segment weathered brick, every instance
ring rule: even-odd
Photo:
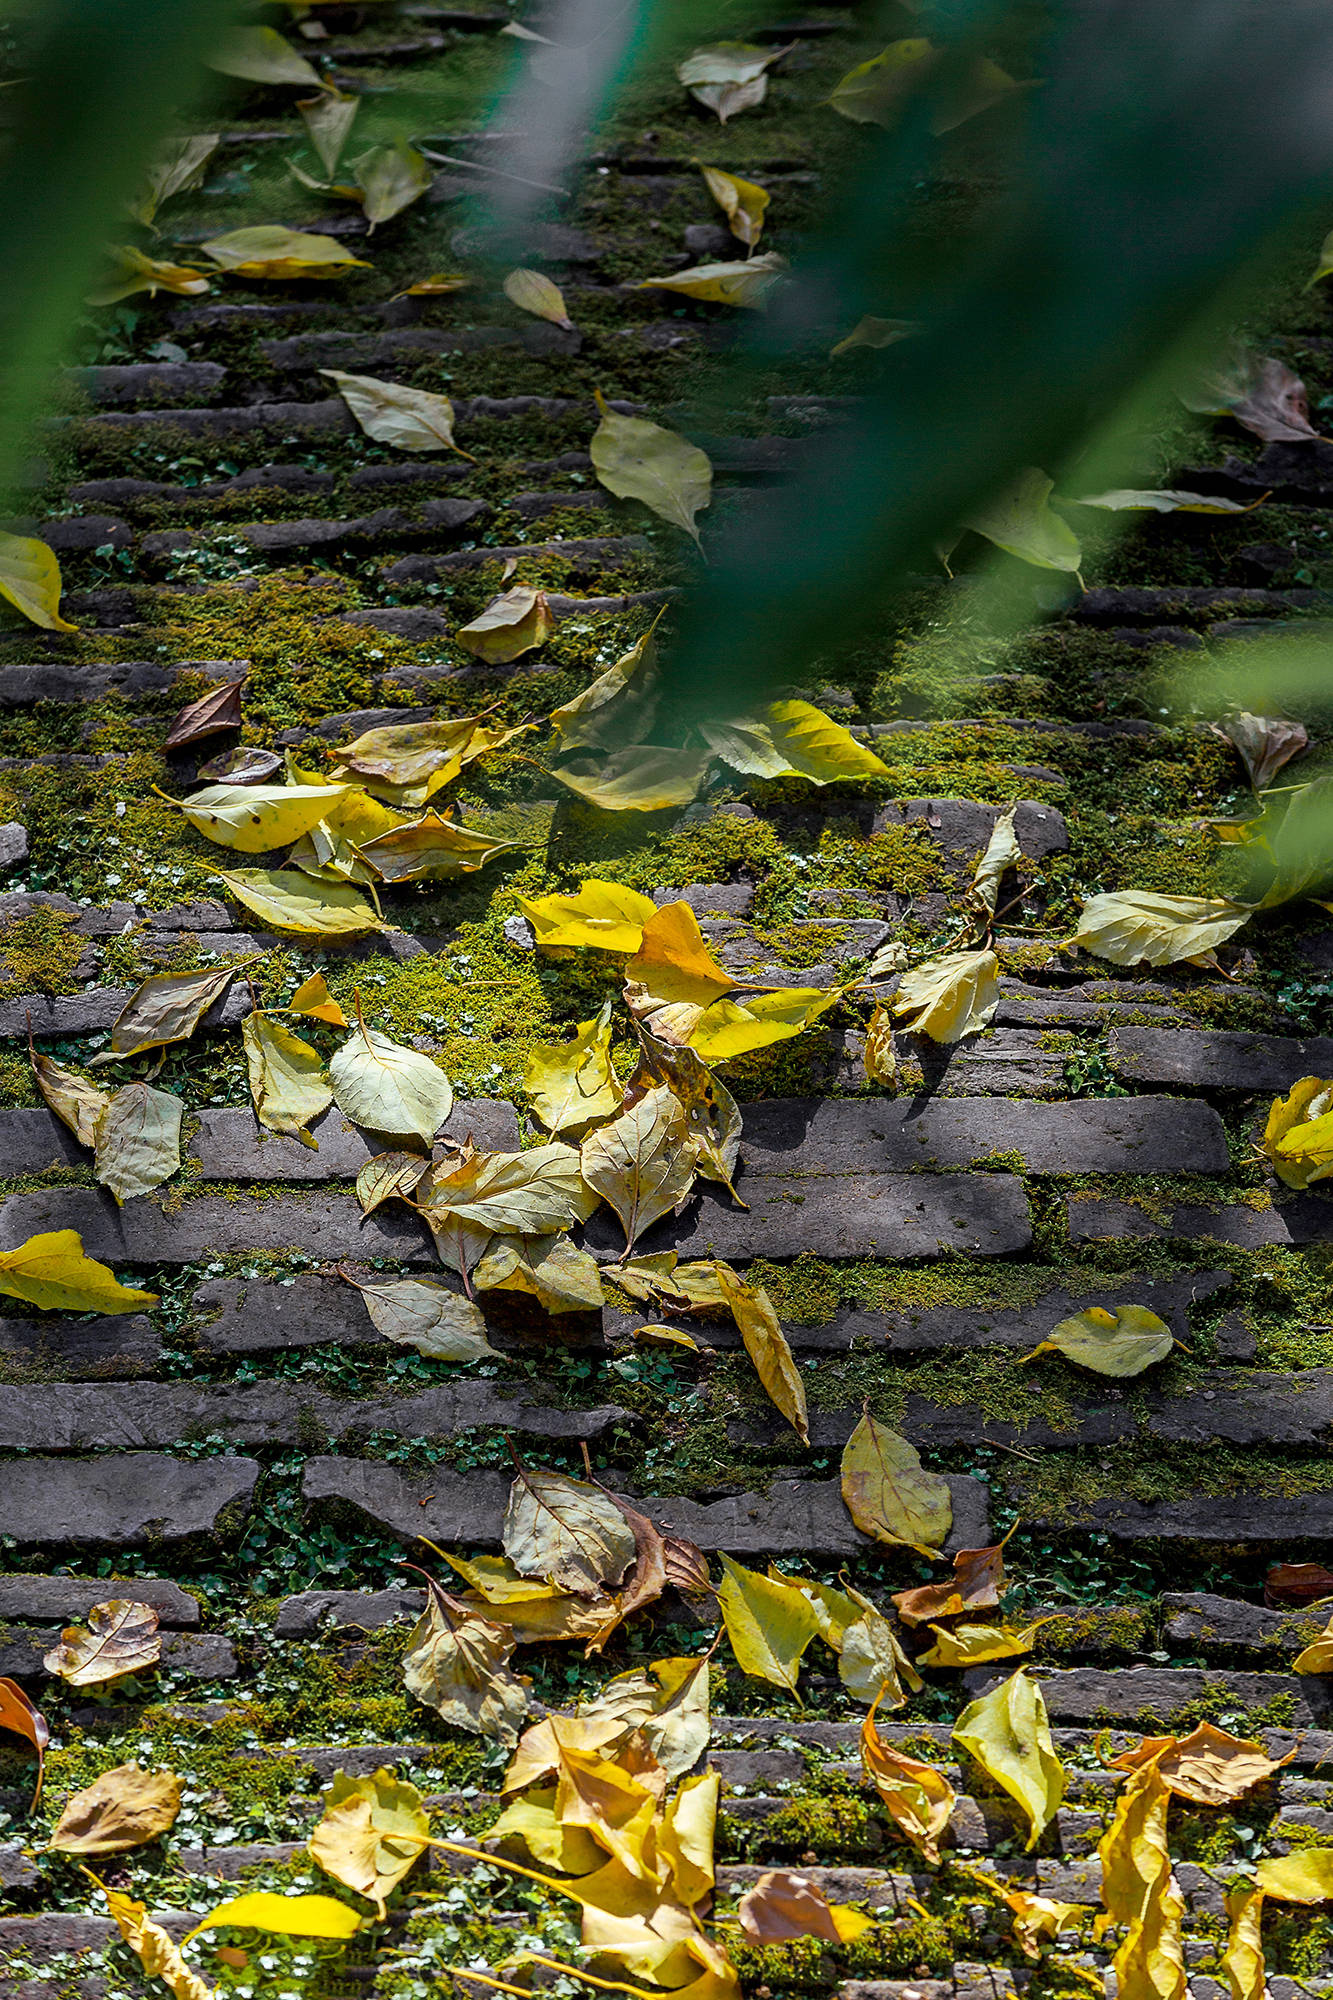
[[[162,1578],[137,1577],[118,1580],[56,1575],[16,1574],[0,1576],[0,1619],[60,1623],[85,1618],[92,1606],[117,1596],[132,1596],[135,1601],[153,1605],[164,1628],[196,1629],[201,1621],[198,1601],[173,1581]]]
[[[311,1127],[319,1148],[316,1152],[296,1140],[264,1131],[248,1109],[205,1109],[189,1152],[204,1180],[237,1181],[309,1181],[354,1177],[368,1159],[388,1148],[390,1140],[372,1138],[347,1121],[335,1106]],[[457,1100],[439,1136],[460,1141],[471,1135],[480,1148],[516,1151],[521,1140],[515,1107],[503,1100]]]
[[[536,1401],[544,1386],[535,1383],[509,1389],[493,1381],[461,1379],[403,1396],[360,1401],[331,1395],[305,1385],[273,1382],[242,1386],[195,1386],[187,1383],[81,1384],[10,1386],[0,1400],[0,1448],[60,1451],[160,1449],[187,1438],[218,1437],[243,1445],[297,1443],[312,1435],[351,1442],[374,1431],[389,1431],[401,1436],[449,1437],[469,1429],[491,1426],[534,1436],[595,1439],[629,1414],[613,1405],[567,1412]]]
[[[7,1462],[0,1483],[0,1537],[10,1537],[15,1547],[68,1545],[115,1549],[210,1538],[238,1523],[254,1492],[261,1469],[255,1460],[239,1456],[182,1461],[159,1453],[127,1452],[86,1460],[32,1456]]]
[[[1333,1695],[1324,1689],[1318,1677],[1180,1668],[1139,1667],[1109,1670],[1081,1667],[1072,1671],[1032,1668],[1052,1719],[1090,1723],[1107,1719],[1126,1720],[1138,1725],[1140,1716],[1156,1717],[1168,1725],[1172,1717],[1207,1695],[1233,1697],[1236,1709],[1264,1707],[1278,1697],[1293,1702],[1295,1726],[1320,1726],[1333,1716]],[[1008,1678],[1002,1670],[987,1666],[969,1670],[960,1676],[971,1698],[984,1693]]]
[[[411,1480],[383,1462],[314,1458],[307,1461],[303,1479],[304,1499],[319,1509],[349,1510],[409,1542],[423,1535],[440,1542],[498,1546],[510,1481],[503,1473],[456,1474],[437,1469],[426,1481]],[[840,1556],[865,1551],[870,1545],[850,1521],[837,1480],[776,1479],[765,1494],[747,1493],[705,1502],[670,1497],[636,1502],[664,1529],[693,1541],[704,1550],[756,1555],[806,1552]],[[978,1480],[951,1475],[955,1522],[948,1547],[983,1546],[988,1532],[986,1490]]]
[[[1216,1030],[1200,1031],[1128,1026],[1111,1029],[1106,1056],[1114,1073],[1137,1083],[1179,1085],[1185,1088],[1253,1093],[1286,1093],[1301,1076],[1333,1076],[1333,1038],[1315,1037],[1304,1039]]]
[[[1258,1652],[1288,1661],[1321,1634],[1328,1621],[1328,1607],[1293,1611],[1276,1610],[1244,1600],[1230,1599],[1209,1593],[1167,1593],[1161,1601],[1167,1614],[1166,1637],[1173,1645],[1212,1656]]]
[[[999,1154],[1018,1154],[1029,1172],[1043,1175],[1094,1172],[1135,1174],[1224,1173],[1230,1163],[1222,1123],[1211,1107],[1186,1100],[1145,1097],[1078,1100],[1054,1104],[990,1099],[956,1099],[919,1104],[906,1098],[863,1101],[820,1099],[771,1099],[746,1106],[742,1153],[747,1173],[843,1173],[910,1168],[940,1170],[985,1164]]]
[[[1170,1500],[1143,1502],[1120,1496],[1079,1503],[1073,1500],[1060,1512],[1058,1525],[1099,1529],[1115,1540],[1244,1545],[1288,1551],[1296,1544],[1333,1542],[1333,1491],[1316,1490],[1290,1497],[1270,1494],[1218,1495],[1182,1491]],[[1058,1524],[1038,1508],[1023,1514],[1039,1526],[1050,1527]]]
[[[892,1350],[905,1352],[983,1346],[1029,1349],[1048,1336],[1054,1324],[1095,1304],[1114,1310],[1125,1304],[1146,1304],[1169,1325],[1177,1338],[1189,1338],[1189,1308],[1232,1284],[1230,1272],[1211,1270],[1166,1277],[1143,1274],[1108,1274],[1094,1289],[1074,1291],[1055,1286],[1030,1304],[989,1303],[980,1307],[932,1306],[839,1315],[839,1322],[848,1333],[881,1337]]]
[[[1249,1249],[1326,1242],[1333,1238],[1333,1199],[1315,1192],[1280,1196],[1271,1207],[1253,1207],[1220,1201],[1215,1204],[1174,1204],[1164,1218],[1156,1205],[1150,1210],[1129,1202],[1108,1199],[1072,1197],[1067,1204],[1070,1238],[1074,1243],[1104,1240],[1175,1238],[1190,1241],[1212,1241]]]
[[[230,1678],[238,1672],[238,1661],[232,1641],[223,1635],[175,1632],[162,1634],[161,1669],[189,1678],[207,1680]],[[46,1674],[43,1658],[57,1640],[57,1628],[39,1629],[0,1626],[0,1673],[13,1677],[40,1678]],[[133,1581],[111,1588],[106,1586],[96,1602],[105,1602],[116,1595],[140,1602]]]
[[[161,1358],[161,1335],[148,1317],[141,1314],[82,1318],[53,1312],[38,1320],[0,1317],[0,1355],[11,1356],[49,1376],[71,1379],[86,1376],[104,1379],[141,1376],[150,1373]]]
[[[323,1628],[347,1626],[374,1631],[392,1623],[418,1618],[425,1604],[425,1592],[414,1589],[376,1592],[321,1590],[308,1591],[287,1599],[280,1605],[274,1624],[275,1636],[286,1639],[316,1637]]]
[[[1031,1239],[1027,1200],[1013,1175],[863,1175],[790,1181],[776,1177],[747,1177],[748,1214],[709,1188],[693,1199],[680,1218],[660,1222],[640,1240],[643,1251],[675,1246],[684,1255],[790,1258],[805,1252],[835,1258],[864,1256],[931,1257],[952,1250],[992,1255],[1024,1249]],[[0,1208],[0,1248],[12,1248],[38,1231],[70,1227],[81,1231],[86,1254],[117,1265],[184,1264],[251,1250],[296,1250],[323,1260],[393,1258],[432,1268],[438,1266],[423,1223],[397,1205],[387,1205],[364,1217],[352,1194],[295,1195],[275,1200],[197,1196],[168,1214],[144,1200],[117,1210],[109,1194],[91,1189],[50,1189],[12,1195]],[[608,1213],[588,1224],[588,1242],[610,1256],[623,1249],[623,1234]]]

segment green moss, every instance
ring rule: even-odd
[[[23,993],[69,993],[78,989],[74,974],[86,942],[76,930],[77,916],[73,913],[40,908],[0,925],[0,999]]]

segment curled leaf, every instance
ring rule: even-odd
[[[242,721],[242,697],[245,683],[243,679],[224,682],[212,688],[180,710],[174,719],[164,740],[164,749],[170,750],[181,748],[214,734],[241,727]]]
[[[111,1599],[90,1609],[87,1630],[72,1625],[62,1632],[60,1642],[44,1656],[44,1665],[74,1687],[97,1686],[155,1666],[160,1659],[159,1614],[150,1606],[132,1600]]]
[[[809,1434],[805,1385],[767,1293],[760,1286],[744,1283],[727,1264],[719,1262],[715,1266],[721,1290],[729,1305],[748,1354],[769,1397],[807,1446]]]
[[[749,249],[753,249],[761,235],[770,198],[768,191],[758,185],[720,169],[697,162],[708,190],[725,214],[732,234]]]
[[[940,1865],[938,1841],[948,1826],[957,1795],[942,1771],[935,1765],[909,1757],[882,1740],[875,1722],[873,1706],[862,1724],[861,1752],[864,1775],[875,1787],[890,1816],[901,1833],[933,1865]]]
[[[1015,1799],[1027,1817],[1031,1830],[1029,1852],[1057,1811],[1064,1794],[1065,1774],[1052,1742],[1045,1704],[1038,1685],[1022,1668],[993,1691],[968,1705],[953,1728],[953,1740],[961,1744],[999,1785]]]
[[[318,1143],[308,1129],[309,1124],[327,1110],[334,1097],[319,1052],[270,1014],[256,1008],[242,1022],[242,1036],[255,1115],[260,1125],[275,1133],[292,1137],[317,1151]]]
[[[533,899],[519,897],[521,909],[532,925],[539,948],[589,947],[610,952],[631,954],[639,950],[644,926],[656,915],[656,907],[650,898],[619,885],[590,878],[584,881],[576,895],[548,895]]]
[[[516,586],[491,601],[478,616],[455,632],[456,641],[485,662],[495,664],[507,664],[545,643],[555,629],[556,621],[550,610],[546,592],[536,587]]]
[[[321,1817],[308,1842],[311,1856],[332,1878],[375,1903],[380,1919],[386,1915],[385,1898],[399,1884],[421,1854],[429,1836],[429,1824],[418,1788],[384,1768],[357,1780],[340,1771],[334,1776]]]
[[[133,246],[116,246],[110,250],[111,266],[85,297],[85,303],[95,306],[110,305],[144,291],[154,298],[160,290],[184,296],[207,294],[212,290],[208,277],[198,269],[150,258]]]
[[[611,1000],[607,1000],[596,1018],[579,1024],[573,1042],[534,1045],[530,1052],[523,1082],[536,1115],[551,1134],[583,1127],[596,1120],[612,1117],[621,1107],[622,1090],[611,1059]]]
[[[0,1678],[0,1729],[23,1737],[34,1749],[37,1760],[37,1779],[30,1810],[35,1810],[40,1800],[44,1774],[44,1755],[50,1740],[50,1731],[45,1717],[15,1682],[6,1675]]]
[[[999,971],[997,955],[986,949],[950,953],[922,964],[903,976],[893,1000],[893,1015],[914,1032],[924,1033],[939,1043],[952,1044],[985,1028],[993,1018],[999,997]]]
[[[846,1906],[831,1905],[821,1888],[809,1878],[786,1868],[764,1872],[738,1902],[737,1917],[741,1930],[750,1942],[762,1945],[806,1937],[819,1938],[831,1943],[850,1943],[875,1921],[871,1916]]]
[[[404,1680],[408,1691],[436,1711],[446,1723],[511,1744],[517,1740],[519,1727],[528,1709],[532,1682],[511,1672],[507,1664],[516,1642],[513,1633],[500,1624],[473,1613],[428,1578],[426,1608],[410,1636],[404,1656]]]
[[[69,1070],[34,1048],[30,1038],[29,1047],[31,1068],[40,1093],[50,1108],[85,1147],[95,1146],[97,1123],[110,1101],[108,1094],[88,1080]]]
[[[920,1586],[895,1594],[892,1601],[903,1624],[911,1628],[933,1620],[962,1616],[965,1612],[995,1608],[1007,1586],[1004,1575],[1002,1543],[980,1549],[958,1551],[953,1558],[953,1577],[944,1582]]]
[[[1263,1149],[1280,1180],[1286,1185],[1300,1190],[1333,1174],[1333,1080],[1306,1076],[1295,1083],[1286,1097],[1275,1100],[1269,1112],[1262,1141]]]
[[[362,1920],[347,1904],[319,1894],[286,1895],[252,1890],[222,1902],[196,1925],[185,1942],[205,1931],[225,1927],[263,1930],[274,1934],[340,1941],[350,1938],[361,1928]]]
[[[287,1003],[288,1010],[336,1026],[345,1027],[349,1024],[339,1004],[331,997],[323,974],[316,973],[302,984]]]
[[[176,2000],[212,2000],[213,1990],[202,1976],[189,1967],[168,1932],[148,1918],[146,1905],[120,1891],[109,1888],[92,1875],[91,1879],[102,1892],[123,1940],[136,1952],[148,1977],[161,1979]]]
[[[1213,731],[1235,747],[1244,765],[1252,787],[1257,793],[1265,790],[1281,768],[1308,747],[1309,737],[1303,725],[1279,717],[1261,716],[1242,711],[1213,726]]]
[[[421,1153],[413,1151],[388,1151],[374,1156],[359,1170],[356,1183],[356,1195],[363,1214],[367,1216],[386,1201],[393,1198],[408,1199],[426,1173],[429,1163]]]

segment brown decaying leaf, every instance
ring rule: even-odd
[[[1006,1541],[981,1549],[960,1550],[953,1557],[953,1577],[949,1580],[916,1587],[894,1594],[892,1601],[903,1624],[912,1627],[985,1609],[995,1608],[1007,1586],[1002,1558]]]
[[[157,1665],[161,1650],[158,1613],[153,1607],[133,1600],[112,1599],[90,1608],[87,1629],[71,1625],[62,1632],[60,1642],[44,1655],[44,1665],[76,1688],[97,1686]]]
[[[1243,711],[1211,726],[1214,733],[1233,745],[1245,766],[1252,787],[1256,793],[1265,790],[1281,768],[1308,747],[1308,734],[1303,725],[1278,717],[1262,716]]]
[[[883,1741],[875,1723],[876,1702],[864,1719],[861,1735],[861,1752],[865,1778],[878,1789],[881,1799],[899,1830],[933,1866],[940,1862],[938,1841],[948,1826],[957,1794],[939,1767],[909,1757]]]
[[[522,1575],[536,1576],[564,1590],[592,1597],[619,1586],[639,1554],[635,1534],[618,1503],[599,1486],[549,1469],[519,1466],[511,1488],[503,1530],[504,1553]]]
[[[1218,1806],[1235,1802],[1260,1783],[1265,1782],[1296,1755],[1294,1747],[1283,1759],[1270,1759],[1256,1740],[1238,1738],[1205,1722],[1185,1737],[1144,1738],[1137,1747],[1112,1760],[1112,1767],[1133,1772],[1154,1764],[1164,1785],[1177,1796],[1199,1805]]]
[[[602,1652],[607,1642],[631,1614],[660,1598],[667,1580],[665,1541],[654,1523],[613,1494],[607,1494],[633,1531],[636,1549],[635,1562],[614,1602],[614,1607],[606,1621],[589,1640],[585,1650],[587,1656]]]
[[[736,1920],[748,1941],[762,1945],[806,1937],[819,1938],[836,1945],[842,1941],[831,1907],[822,1889],[807,1876],[785,1869],[767,1870],[739,1901]]]
[[[706,1559],[698,1546],[683,1538],[669,1535],[664,1538],[664,1565],[666,1581],[686,1593],[700,1596],[711,1594],[712,1589]]]
[[[50,1738],[49,1727],[43,1714],[12,1679],[0,1676],[0,1729],[21,1735],[34,1747],[37,1759],[37,1780],[30,1809],[35,1810],[40,1800],[44,1773],[44,1754]]]
[[[242,723],[242,698],[245,678],[216,686],[184,707],[175,718],[164,741],[164,749],[174,750],[216,733],[240,727]]]
[[[1319,1563],[1281,1563],[1270,1569],[1265,1579],[1264,1600],[1269,1607],[1303,1607],[1333,1596],[1333,1572]]]
[[[514,1674],[507,1664],[516,1642],[512,1631],[445,1592],[435,1581],[422,1573],[427,1587],[427,1604],[409,1638],[403,1661],[405,1687],[452,1725],[513,1745],[529,1705],[531,1680]]]
[[[127,1852],[152,1840],[175,1824],[185,1780],[170,1772],[150,1772],[133,1763],[115,1767],[67,1800],[50,1841],[50,1847],[58,1852],[98,1856]]]
[[[1316,439],[1318,434],[1310,422],[1305,384],[1297,375],[1274,357],[1257,357],[1253,362],[1247,394],[1229,407],[1233,419],[1265,442],[1302,442]]]

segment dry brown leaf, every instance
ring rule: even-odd
[[[173,1825],[179,1812],[184,1780],[170,1772],[150,1772],[131,1762],[103,1773],[92,1785],[68,1798],[49,1843],[53,1851],[98,1856],[127,1852],[159,1836]]]
[[[504,1551],[520,1574],[539,1577],[552,1584],[584,1596],[598,1596],[606,1589],[618,1588],[638,1554],[636,1536],[620,1505],[599,1486],[549,1469],[520,1467],[511,1488],[503,1530]]]
[[[0,1676],[0,1729],[22,1736],[32,1745],[37,1757],[38,1773],[30,1810],[35,1810],[40,1800],[44,1773],[44,1755],[50,1739],[49,1727],[43,1714],[12,1679]]]
[[[161,1649],[158,1614],[153,1607],[133,1600],[113,1599],[90,1608],[87,1630],[73,1625],[62,1632],[60,1642],[44,1656],[44,1665],[76,1688],[97,1686],[158,1665]]]
[[[938,1841],[948,1825],[957,1796],[943,1772],[935,1765],[909,1757],[883,1741],[878,1732],[873,1706],[862,1724],[861,1753],[865,1777],[874,1785],[896,1826],[933,1866],[940,1864]]]
[[[995,1608],[1007,1586],[1004,1575],[1002,1543],[978,1550],[959,1550],[953,1557],[954,1576],[948,1581],[920,1586],[894,1594],[892,1601],[903,1624],[912,1627],[976,1611]]]
[[[218,685],[181,709],[173,721],[164,742],[164,750],[175,750],[214,734],[241,727],[242,721],[242,696],[245,682],[243,678]]]
[[[762,1945],[807,1937],[818,1938],[834,1944],[849,1943],[874,1922],[873,1917],[845,1906],[831,1905],[821,1888],[808,1877],[785,1868],[765,1872],[741,1898],[737,1908],[737,1920],[747,1940]]]
[[[659,1599],[666,1585],[665,1545],[663,1537],[652,1521],[615,1496],[608,1494],[633,1532],[636,1551],[634,1564],[616,1598],[611,1613],[585,1647],[586,1656],[602,1652],[608,1640],[632,1613]]]
[[[1261,716],[1242,711],[1218,724],[1212,725],[1213,732],[1232,744],[1241,758],[1253,789],[1257,793],[1266,789],[1283,766],[1307,748],[1310,739],[1303,725],[1277,717]]]
[[[1270,1569],[1265,1579],[1264,1598],[1265,1604],[1272,1607],[1302,1607],[1333,1596],[1333,1571],[1318,1563],[1281,1563]]]
[[[408,1639],[404,1660],[404,1681],[409,1692],[435,1710],[446,1723],[511,1744],[517,1740],[519,1726],[528,1709],[532,1682],[511,1672],[507,1663],[516,1642],[513,1633],[450,1596],[427,1577],[427,1606]]]
[[[1197,1804],[1214,1806],[1232,1803],[1266,1780],[1295,1756],[1295,1748],[1284,1758],[1271,1760],[1257,1741],[1238,1738],[1205,1722],[1184,1738],[1147,1739],[1139,1748],[1113,1760],[1113,1767],[1128,1770],[1143,1769],[1147,1762],[1155,1763],[1163,1782],[1173,1794]]]

